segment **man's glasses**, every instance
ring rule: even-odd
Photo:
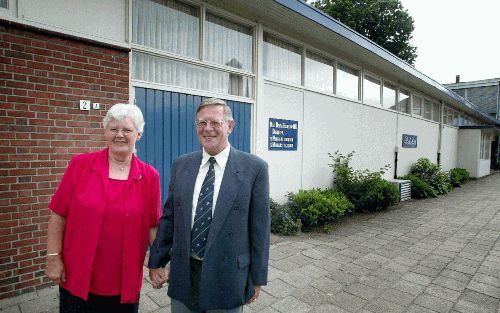
[[[213,121],[199,120],[195,122],[195,123],[198,128],[204,128],[208,125],[210,125],[212,128],[217,129],[223,126],[224,121]]]

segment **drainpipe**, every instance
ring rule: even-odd
[[[437,160],[437,164],[440,165],[441,163],[441,156],[442,142],[443,130],[444,126],[443,121],[444,105],[442,101],[439,102],[440,106],[440,113],[439,128],[438,143]],[[459,80],[459,75],[457,75],[457,80]]]

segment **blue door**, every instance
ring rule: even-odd
[[[196,109],[203,97],[173,92],[136,87],[135,89],[136,103],[143,113],[146,124],[143,137],[137,144],[137,154],[140,159],[155,167],[160,173],[162,189],[162,199],[166,198],[171,171],[170,171],[173,160],[180,155],[195,151],[200,150],[194,123]],[[251,104],[242,102],[226,100],[227,104],[232,108],[235,124],[235,128],[229,138],[231,145],[240,150],[250,152]]]

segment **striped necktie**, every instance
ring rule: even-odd
[[[216,161],[214,157],[210,157],[208,161],[210,164],[209,168],[202,185],[197,204],[195,213],[195,217],[191,234],[191,255],[202,260],[204,253],[212,218],[213,196],[214,192],[215,176],[214,164]]]

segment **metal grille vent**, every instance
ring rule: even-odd
[[[406,201],[411,199],[411,181],[409,180],[392,180],[391,182],[395,184],[397,186],[400,193],[400,201]]]

